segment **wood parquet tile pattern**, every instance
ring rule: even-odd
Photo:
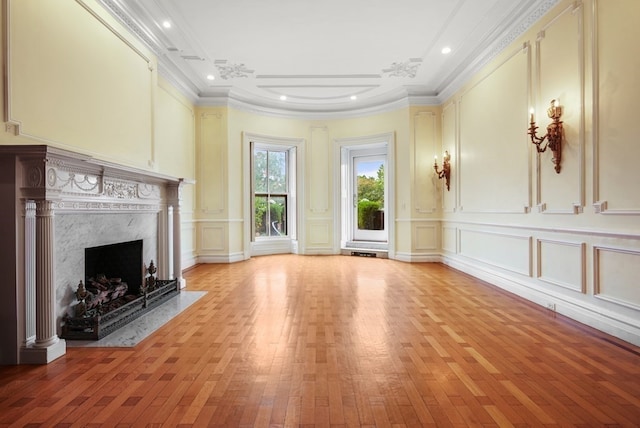
[[[207,290],[206,295],[135,348],[71,348],[64,357],[46,366],[0,367],[0,427],[342,427],[557,427],[636,426],[640,423],[640,349],[548,311],[440,264],[409,264],[389,260],[340,256],[280,256],[260,257],[231,265],[201,265],[186,273],[189,290]]]

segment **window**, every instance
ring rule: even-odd
[[[289,157],[290,148],[280,148],[254,143],[252,153],[253,181],[253,234],[255,238],[270,237],[280,237],[289,235],[288,229],[289,197],[290,188],[289,179],[290,161]]]

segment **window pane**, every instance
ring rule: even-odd
[[[255,225],[254,223],[255,233],[255,237],[264,236],[268,236],[268,232],[267,225],[269,221],[267,214],[267,196],[255,196],[254,201],[254,217]]]
[[[267,192],[267,150],[254,150],[254,177],[255,187],[254,191],[258,193],[262,193]]]
[[[269,198],[270,214],[270,236],[283,236],[287,235],[286,218],[287,220],[287,202],[286,196],[273,196]]]
[[[268,188],[269,193],[283,193],[287,191],[286,163],[286,152],[270,151],[268,154],[268,158],[269,190]]]

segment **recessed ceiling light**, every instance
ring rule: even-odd
[[[167,20],[165,20],[164,22],[163,20],[162,26],[167,29],[171,28],[171,22]]]
[[[349,98],[352,100],[356,100],[357,98],[357,96],[355,95],[353,95]]]
[[[443,54],[449,54],[451,52],[451,48],[449,47],[444,47],[444,49],[443,47],[441,51],[442,53]]]
[[[281,95],[280,98],[280,100],[285,101],[287,99],[286,95]]]
[[[210,80],[211,81],[215,79],[215,76],[210,74],[206,76],[207,80]]]

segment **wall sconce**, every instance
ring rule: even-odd
[[[438,171],[437,156],[434,156],[434,169],[439,179],[445,178],[446,185],[448,192],[450,189],[450,155],[448,151],[445,151],[443,158],[443,165],[442,170]]]
[[[553,155],[552,161],[555,165],[555,171],[560,174],[560,168],[563,133],[563,123],[560,119],[562,112],[562,108],[559,104],[558,100],[551,100],[550,106],[547,110],[548,117],[552,119],[552,123],[547,126],[547,132],[543,137],[538,137],[536,131],[539,128],[536,126],[533,108],[530,112],[530,125],[528,132],[531,138],[531,142],[535,145],[538,153],[546,152],[547,146],[552,151]],[[540,147],[546,138],[547,142],[544,146]]]

